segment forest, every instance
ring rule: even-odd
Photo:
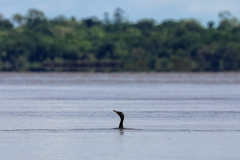
[[[6,19],[0,15],[0,71],[13,71],[17,72],[40,71],[60,71],[109,72],[200,72],[240,71],[240,21],[227,11],[219,12],[219,23],[217,24],[210,20],[206,26],[193,19],[171,20],[166,20],[158,23],[153,19],[143,19],[136,22],[130,22],[126,17],[124,10],[120,8],[116,8],[113,14],[104,13],[102,20],[94,16],[79,20],[74,17],[67,18],[63,15],[49,19],[42,11],[35,9],[29,9],[25,15],[18,14],[14,14],[11,19]]]

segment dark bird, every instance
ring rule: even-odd
[[[118,129],[124,129],[123,124],[124,118],[124,114],[121,112],[113,110],[113,111],[119,115],[121,120],[120,119],[120,123]]]

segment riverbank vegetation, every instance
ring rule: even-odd
[[[104,13],[104,17],[101,21],[96,17],[92,17],[80,20],[78,20],[74,17],[68,18],[64,16],[60,16],[51,19],[47,18],[42,11],[31,9],[24,15],[17,14],[13,15],[12,19],[5,19],[0,15],[0,71],[7,71],[102,71],[106,72],[117,71],[155,71],[160,72],[181,71],[185,72],[192,71],[200,72],[205,71],[240,71],[240,23],[238,19],[232,16],[227,11],[219,13],[220,21],[218,25],[211,21],[205,27],[194,19],[177,21],[173,20],[168,20],[158,23],[151,19],[144,19],[137,22],[129,22],[126,18],[124,12],[121,8],[117,8],[112,16],[108,13]]]

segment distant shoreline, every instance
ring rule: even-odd
[[[158,24],[153,19],[147,19],[134,23],[127,21],[124,11],[119,8],[116,8],[113,18],[107,17],[103,20],[93,17],[87,18],[79,21],[74,18],[68,18],[61,16],[52,19],[48,19],[42,11],[31,9],[25,15],[15,14],[12,20],[8,19],[0,19],[0,71],[9,71],[23,72],[30,71],[34,72],[41,71],[55,71],[59,72],[64,71],[91,72],[215,72],[240,71],[240,20],[223,12],[218,25],[210,20],[207,27],[202,26],[199,22],[193,19],[176,21],[172,20],[167,20]]]

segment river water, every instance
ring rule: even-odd
[[[240,159],[240,73],[198,73],[194,74],[180,73],[114,73],[110,74],[104,73],[0,73],[0,160],[67,160],[90,159],[175,159]],[[120,117],[111,110],[121,111],[125,114],[124,127],[132,129],[121,130],[113,129],[119,125]]]

